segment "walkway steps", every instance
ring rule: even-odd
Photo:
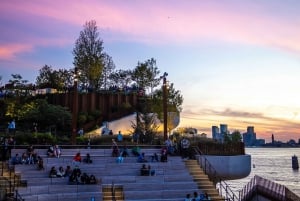
[[[26,188],[18,188],[20,195],[26,200],[35,201],[52,200],[56,201],[93,200],[90,198],[94,197],[96,201],[107,200],[112,200],[111,188],[104,188],[112,184],[122,187],[122,191],[116,188],[115,195],[118,201],[139,201],[143,200],[148,201],[178,201],[183,199],[187,193],[191,194],[195,191],[199,193],[209,192],[212,198],[213,192],[210,192],[208,182],[207,186],[202,183],[203,189],[199,188],[201,183],[197,182],[202,177],[197,177],[188,171],[188,167],[179,156],[168,156],[168,162],[147,162],[146,165],[150,165],[152,170],[155,170],[155,176],[140,176],[141,163],[137,163],[137,158],[132,156],[125,158],[123,163],[116,163],[116,158],[112,157],[110,149],[100,151],[96,149],[90,149],[89,152],[92,157],[93,163],[89,164],[83,163],[79,164],[82,173],[94,174],[100,182],[96,185],[68,185],[68,178],[49,178],[48,173],[52,166],[58,167],[61,166],[65,167],[69,164],[73,169],[72,159],[72,155],[79,151],[83,153],[81,150],[68,150],[68,155],[64,155],[59,158],[44,158],[44,162],[45,170],[37,170],[37,165],[15,165],[15,171],[22,175],[22,180],[26,180],[28,184]],[[150,154],[159,150],[154,149],[149,151],[145,150],[146,153]],[[148,160],[151,161],[149,156]],[[195,174],[197,173],[195,168]]]
[[[118,201],[124,201],[123,191],[123,187],[118,185],[116,186],[114,186],[114,194],[113,196],[112,189],[112,185],[106,185],[102,187],[103,199],[103,201],[109,201],[113,200]]]
[[[207,193],[209,197],[213,200],[225,200],[219,194],[219,193],[212,181],[210,181],[208,177],[204,172],[198,163],[198,161],[196,160],[186,160],[185,163],[190,173],[193,177],[195,182],[198,184],[198,188],[202,190],[206,193]]]

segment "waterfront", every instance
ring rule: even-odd
[[[292,156],[295,154],[300,160],[300,148],[246,148],[246,154],[251,154],[251,172],[249,176],[243,179],[227,181],[231,189],[235,191],[238,196],[238,191],[242,189],[254,176],[254,175],[258,175],[262,177],[283,185],[284,185],[299,196],[300,196],[300,183],[299,178],[300,172],[292,169]]]

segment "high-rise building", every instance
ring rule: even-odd
[[[254,127],[252,126],[248,126],[247,128],[247,132],[245,133],[243,133],[243,141],[246,146],[252,146],[256,145],[256,141],[257,141],[256,137],[256,133],[254,131]]]
[[[212,126],[212,137],[213,139],[217,139],[218,133],[219,135],[219,130],[218,126]]]
[[[220,124],[220,133],[223,134],[223,135],[228,133],[228,128],[227,124]]]
[[[220,131],[219,128],[216,126],[212,126],[212,135],[213,139],[214,139],[220,142],[224,142],[224,135],[228,133],[228,128],[227,124],[220,124]]]

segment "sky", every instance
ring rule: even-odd
[[[154,58],[160,71],[168,73],[168,81],[174,83],[175,88],[180,91],[184,98],[183,109],[180,120],[180,126],[197,128],[200,133],[204,132],[211,137],[211,127],[226,123],[231,132],[238,130],[242,133],[246,131],[247,126],[254,126],[257,137],[270,141],[273,133],[276,140],[286,141],[290,139],[298,140],[300,136],[300,84],[299,80],[300,74],[300,1],[296,0],[221,0],[147,0],[66,0],[62,1],[54,0],[0,0],[0,73],[2,85],[10,79],[12,74],[20,74],[25,80],[34,83],[39,70],[46,64],[55,69],[70,69],[74,67],[72,51],[80,32],[87,21],[95,20],[103,43],[104,51],[112,57],[117,69],[134,69],[138,63]]]

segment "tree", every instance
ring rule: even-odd
[[[22,95],[22,90],[26,88],[26,82],[27,84],[28,80],[23,80],[21,75],[19,74],[11,74],[12,77],[13,78],[8,81],[10,85],[14,92],[17,96]]]
[[[57,71],[58,85],[58,90],[64,90],[64,91],[69,88],[73,86],[73,77],[74,77],[71,71],[72,70],[60,69]]]
[[[136,124],[132,122],[132,127],[134,131],[134,134],[138,134],[139,138],[139,141],[143,143],[152,143],[154,139],[156,134],[157,134],[157,130],[159,126],[156,121],[156,115],[153,113],[149,113],[141,112],[137,114],[137,120]]]
[[[47,129],[54,126],[56,128],[62,130],[66,129],[68,130],[70,129],[71,121],[71,113],[65,108],[61,106],[48,104],[48,102],[44,99],[37,99],[37,100],[29,102],[23,105],[18,113],[19,120],[31,125],[34,123],[38,124],[40,129]]]
[[[174,112],[179,114],[182,110],[183,98],[180,91],[175,89],[174,84],[172,83],[168,86],[167,91],[167,111],[170,112]],[[154,91],[152,99],[152,106],[153,106],[152,110],[156,112],[161,120],[162,118],[163,120],[163,92],[162,88]]]
[[[53,88],[58,90],[59,91],[63,90],[70,86],[72,83],[72,74],[70,70],[61,69],[57,70],[54,70],[51,66],[45,65],[39,70],[39,74],[36,79],[36,86],[39,88]]]
[[[128,86],[132,81],[132,76],[131,78],[132,72],[129,70],[119,70],[117,71],[112,73],[110,76],[111,83],[110,83],[112,87],[115,86],[119,88],[121,88],[125,86]]]
[[[74,60],[73,64],[81,72],[81,76],[79,77],[79,81],[89,86],[89,88],[95,89],[99,87],[99,80],[101,77],[102,71],[104,67],[104,63],[103,42],[99,37],[99,35],[96,24],[96,21],[92,20],[93,21],[86,22],[84,26],[84,30],[80,32],[80,36],[76,41],[75,46],[73,50]]]
[[[142,63],[138,62],[138,63],[137,67],[133,70],[132,75],[132,80],[135,81],[138,87],[144,90],[147,90],[149,87],[151,94],[154,88],[159,85],[160,79],[158,76],[160,72],[157,67],[156,64],[156,60],[152,58]]]
[[[241,142],[242,139],[240,131],[236,130],[231,134],[231,141],[234,142]]]
[[[104,64],[102,74],[102,76],[100,80],[101,85],[105,90],[108,89],[109,85],[110,77],[113,72],[115,68],[115,65],[112,59],[112,57],[105,53],[104,54],[103,62]]]

